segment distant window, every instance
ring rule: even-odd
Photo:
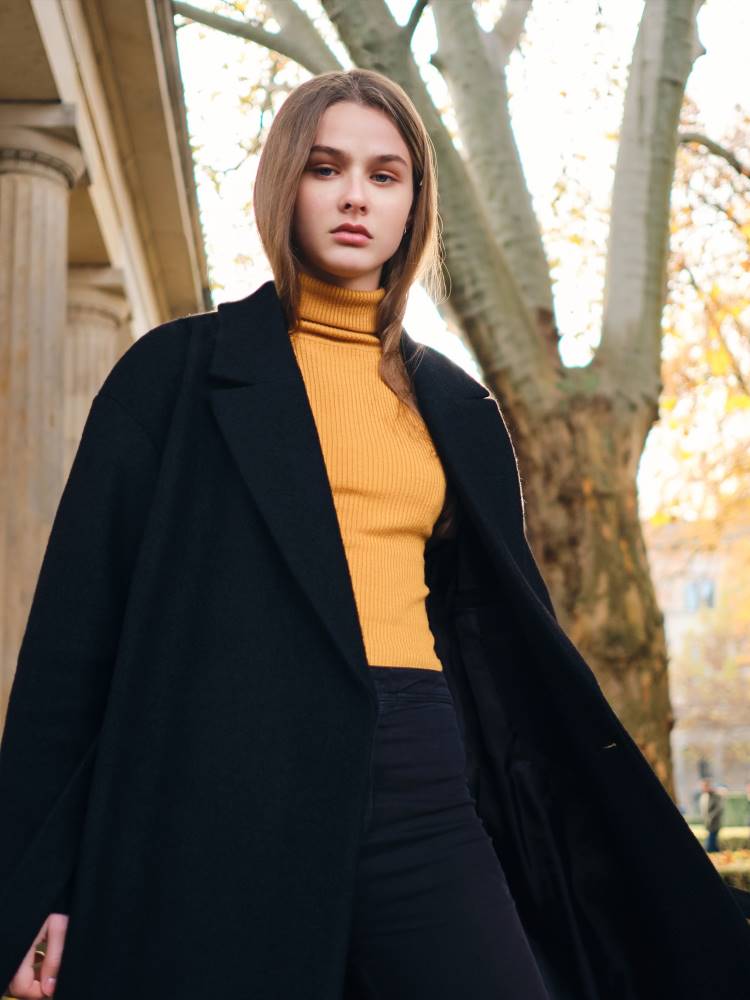
[[[687,582],[684,589],[684,601],[685,609],[692,612],[696,611],[702,606],[711,608],[715,607],[715,586],[713,578],[703,576]]]

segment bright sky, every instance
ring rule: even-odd
[[[643,0],[535,0],[527,25],[528,41],[511,58],[508,77],[514,132],[550,258],[559,258],[554,291],[563,360],[568,365],[586,364],[598,340],[606,240],[606,219],[617,147],[612,137],[620,127],[622,91],[643,6]],[[259,127],[259,110],[242,102],[257,76],[265,53],[256,46],[192,23],[177,31],[191,136],[196,147],[197,177],[203,225],[217,302],[243,297],[271,276],[255,230],[250,209],[255,159],[243,160],[240,142],[251,142]],[[699,35],[708,52],[696,61],[686,89],[699,108],[705,133],[719,141],[736,115],[735,105],[750,98],[750,62],[746,56],[750,33],[750,3],[733,0],[706,0],[698,16]],[[436,308],[420,288],[413,289],[404,322],[411,335],[436,347],[478,376],[479,371],[471,353],[458,336],[447,330]],[[551,234],[559,224],[550,208],[563,167],[591,197],[586,223],[587,243],[582,248]],[[447,89],[427,60],[438,45],[429,6],[414,37],[414,53],[434,100],[442,106],[449,104]],[[656,500],[651,484],[660,461],[659,449],[647,449],[638,474],[642,516],[648,516]],[[502,0],[475,3],[480,23],[489,28],[502,8]],[[397,22],[405,23],[414,0],[386,0]],[[220,196],[207,173],[211,169],[232,171],[223,178]],[[316,18],[321,17],[318,0],[299,0],[299,5]],[[231,8],[208,0],[192,0],[203,7],[231,14]],[[288,81],[291,87],[307,76],[293,66]],[[337,55],[347,67],[346,52],[336,48]],[[601,253],[592,252],[591,242],[603,248]]]

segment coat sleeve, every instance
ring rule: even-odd
[[[71,820],[78,820],[76,803],[86,802],[79,787],[102,721],[132,572],[158,472],[158,452],[148,434],[115,397],[102,390],[94,398],[54,519],[36,584],[12,682],[0,752],[0,899],[7,900],[11,887],[19,897],[30,872],[40,879],[41,856],[52,858],[65,853],[59,845],[76,843]],[[28,893],[47,890],[51,913],[68,911],[68,873],[60,871],[43,883],[27,885]],[[67,829],[54,830],[56,823]]]
[[[558,622],[557,617],[548,588],[534,557],[528,541],[524,522],[520,530],[517,554],[521,569],[541,602],[555,621]]]
[[[511,551],[523,574],[540,601],[555,621],[558,620],[548,588],[529,545],[526,528],[525,503],[517,457],[508,426],[499,403],[493,399],[493,403],[497,409],[499,420],[506,446],[503,456],[506,460],[507,470],[507,481],[512,484],[513,495],[510,507],[512,514],[512,530],[508,535]]]

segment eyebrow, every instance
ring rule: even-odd
[[[329,146],[316,144],[311,147],[310,153],[323,153],[338,157],[347,162],[352,158],[345,151]],[[397,154],[386,154],[377,154],[371,158],[374,162],[383,163],[398,161],[408,169],[408,164],[404,158]]]

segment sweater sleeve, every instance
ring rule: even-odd
[[[101,390],[93,402],[55,515],[41,565],[19,651],[0,748],[0,898],[6,899],[6,890],[18,890],[19,872],[38,871],[34,852],[49,836],[50,818],[79,816],[66,796],[79,796],[104,712],[131,577],[158,472],[158,453],[149,436],[117,399]],[[50,912],[66,912],[70,875],[61,857],[60,868],[45,885],[28,885],[28,891],[45,890]],[[70,827],[60,834],[62,844],[77,843]]]

